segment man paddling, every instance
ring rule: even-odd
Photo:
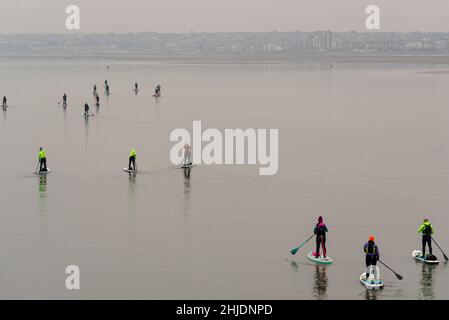
[[[138,83],[135,83],[134,87],[135,87],[134,91],[136,92],[134,93],[137,93],[139,89],[138,88]]]
[[[417,233],[422,235],[422,257],[426,257],[425,251],[426,249],[426,243],[429,249],[429,256],[432,256],[432,235],[434,234],[434,230],[428,219],[424,219],[422,224],[419,228]]]
[[[100,105],[100,101],[98,93],[96,96],[96,106],[99,107]]]
[[[328,232],[327,226],[324,224],[322,216],[318,217],[318,222],[315,226],[314,233],[316,236],[316,248],[315,257],[318,258],[320,257],[320,245],[322,246],[323,250],[323,257],[326,258],[326,245],[325,247],[326,239],[326,232]]]
[[[45,172],[49,170],[47,170],[46,159],[46,151],[42,148],[44,147],[40,147],[38,155],[39,163],[39,172]]]
[[[7,100],[6,96],[4,96],[2,102],[2,107],[7,107]]]
[[[365,261],[366,263],[366,279],[370,278],[369,277],[370,271],[370,267],[373,266],[375,277],[377,277],[377,268],[376,266],[378,261],[380,257],[379,249],[377,245],[375,244],[375,240],[374,236],[371,235],[367,243],[365,243],[364,247],[364,251],[366,255]]]
[[[67,105],[67,97],[66,93],[64,93],[63,98],[63,105]]]
[[[129,164],[129,165],[128,169],[136,171],[136,152],[134,148],[130,151]]]
[[[96,84],[94,85],[93,94],[94,96],[98,95],[97,92],[97,88]]]

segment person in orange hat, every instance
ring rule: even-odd
[[[379,249],[377,245],[375,244],[375,240],[374,236],[371,235],[367,243],[365,243],[364,247],[364,251],[366,255],[365,261],[366,263],[366,277],[368,280],[369,276],[369,271],[371,266],[374,266],[374,270],[380,257]]]

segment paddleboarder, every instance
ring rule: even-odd
[[[191,148],[190,144],[186,143],[183,147],[184,151],[184,155],[183,164],[184,166],[193,164],[192,163],[191,158]]]
[[[94,84],[93,93],[94,96],[97,96],[98,95],[97,91],[97,87],[96,84]]]
[[[326,245],[325,247],[326,239],[326,232],[328,232],[328,227],[324,224],[322,215],[318,218],[318,222],[315,226],[314,233],[316,236],[316,248],[315,257],[318,258],[320,257],[320,245],[322,246],[323,250],[323,257],[326,258]]]
[[[4,96],[2,102],[2,107],[7,107],[7,100],[6,96]]]
[[[88,116],[89,114],[89,104],[88,106],[87,101],[84,106],[85,107],[84,116]]]
[[[63,98],[63,105],[67,105],[67,97],[66,93],[64,93]]]
[[[423,220],[423,223],[419,228],[417,233],[422,235],[422,257],[426,257],[425,251],[426,249],[426,245],[428,246],[429,250],[429,256],[432,256],[432,235],[434,234],[434,230],[433,227],[427,218]]]
[[[370,278],[369,277],[370,271],[370,267],[373,266],[374,274],[375,274],[375,278],[377,278],[377,262],[380,258],[380,254],[378,246],[375,244],[375,240],[374,236],[370,235],[368,242],[365,243],[364,247],[364,251],[366,255],[365,259],[366,267],[366,279]]]
[[[100,99],[98,93],[96,96],[96,106],[99,107],[100,105]]]
[[[137,93],[139,89],[138,88],[138,83],[135,83],[134,88],[135,93]]]
[[[155,89],[155,96],[158,97],[160,96],[161,87],[160,84],[158,84]]]
[[[136,171],[136,152],[134,148],[130,151],[129,161],[129,165],[127,169]]]
[[[49,170],[47,170],[46,157],[46,151],[42,148],[44,147],[40,147],[38,155],[39,163],[39,172],[45,172]]]

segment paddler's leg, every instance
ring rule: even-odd
[[[46,158],[41,159],[43,160],[44,171],[47,171]]]
[[[426,242],[426,238],[423,234],[422,239],[422,256],[425,257]]]
[[[321,237],[317,235],[316,240],[316,246],[315,257],[318,258],[319,258],[320,254],[320,253]]]
[[[432,255],[432,247],[431,236],[429,236],[431,235],[427,236],[427,243],[429,250],[429,254]]]
[[[132,158],[130,155],[129,160],[129,164],[128,169],[131,170],[132,170],[131,166],[132,162]]]
[[[322,236],[322,244],[321,242],[323,251],[323,257],[326,258],[326,252],[327,254],[326,245],[326,236]]]
[[[368,280],[370,272],[371,260],[371,256],[367,255],[366,256],[365,260],[366,266],[366,280]]]

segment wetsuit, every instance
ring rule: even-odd
[[[320,223],[317,223],[314,230],[314,234],[316,234],[316,257],[320,257],[320,245],[322,246],[323,250],[323,257],[326,258],[326,245],[325,247],[326,239],[326,232],[328,232],[327,226],[322,222],[318,222]]]
[[[136,153],[134,149],[132,149],[130,153],[129,162],[129,168],[127,169],[132,170],[136,170]]]
[[[99,96],[97,94],[96,97],[96,106],[99,106],[100,104],[99,100]]]
[[[2,102],[2,106],[5,107],[6,107],[7,103],[7,99],[6,96],[4,96]]]
[[[371,240],[364,244],[364,251],[366,255],[365,261],[367,270],[366,274],[366,278],[370,277],[369,276],[369,271],[368,273],[369,268],[371,265],[376,266],[380,256],[379,250],[375,242]]]
[[[422,224],[418,230],[418,234],[421,233],[422,235],[422,253],[425,257],[426,243],[428,247],[430,255],[432,255],[432,236],[434,232],[432,225],[427,221]]]
[[[85,108],[84,115],[86,115],[84,116],[89,115],[89,107],[87,103],[85,104]]]
[[[67,103],[67,97],[65,93],[63,96],[63,104],[66,105]]]

